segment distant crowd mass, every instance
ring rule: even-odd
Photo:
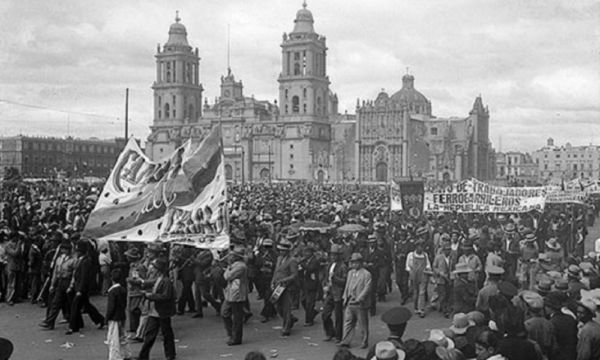
[[[598,215],[600,199],[591,197],[586,204],[548,205],[543,213],[426,213],[418,218],[389,210],[389,192],[379,186],[292,184],[233,184],[228,189],[231,248],[219,251],[158,242],[107,242],[80,236],[100,188],[42,183],[14,186],[3,190],[0,229],[0,301],[19,306],[26,302],[45,308],[45,318],[38,326],[49,331],[62,323],[67,334],[79,332],[84,326],[83,313],[100,329],[106,327],[109,359],[133,359],[129,346],[133,341],[142,343],[137,359],[147,359],[160,330],[166,359],[176,359],[172,317],[188,313],[195,318],[204,318],[208,305],[223,319],[228,346],[243,345],[244,324],[255,314],[263,323],[280,321],[282,337],[298,336],[297,321],[307,327],[322,326],[324,341],[338,344],[337,353],[323,356],[335,359],[360,359],[349,348],[367,349],[367,360],[458,360],[462,359],[555,360],[600,360],[600,323],[596,320],[600,306],[600,274],[598,253],[585,251],[588,232]],[[404,333],[412,318],[431,316],[439,312],[440,324],[424,339],[404,339]],[[371,317],[379,313],[389,330],[388,339],[372,339],[369,333]],[[4,339],[0,343],[0,360],[13,349]],[[260,303],[261,313],[252,314],[249,301]],[[249,352],[245,359],[266,359],[260,352]],[[101,314],[93,303],[107,302],[107,312]]]

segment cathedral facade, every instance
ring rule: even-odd
[[[236,79],[230,68],[221,79],[220,95],[211,105],[206,98],[202,103],[203,88],[198,79],[199,58],[197,49],[193,50],[187,40],[187,33],[178,16],[170,28],[168,42],[158,47],[156,56],[157,72],[154,84],[154,119],[146,148],[147,155],[156,160],[168,155],[178,146],[189,139],[196,143],[201,141],[213,126],[221,126],[225,156],[225,172],[228,180],[242,181],[270,181],[285,180],[328,181],[332,167],[330,160],[331,133],[330,116],[337,113],[337,96],[330,91],[327,73],[327,50],[325,37],[314,32],[314,17],[305,4],[297,13],[292,32],[283,34],[281,46],[282,55],[281,72],[278,79],[279,89],[279,101],[270,102],[245,96],[242,82]]]
[[[375,100],[359,101],[356,111],[358,124],[356,138],[356,172],[360,181],[387,182],[394,179],[413,177],[425,178],[433,182],[444,182],[457,181],[472,177],[482,180],[494,179],[494,152],[489,139],[489,113],[480,96],[475,99],[472,109],[466,117],[439,118],[432,115],[432,104],[425,96],[415,89],[413,76],[406,74],[402,80],[402,88],[390,96],[384,91],[380,92]]]

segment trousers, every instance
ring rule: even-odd
[[[174,335],[171,324],[171,318],[167,317],[161,318],[148,315],[146,329],[144,335],[144,341],[138,357],[141,360],[148,360],[149,358],[150,352],[160,329],[163,335],[163,344],[165,357],[169,360],[175,359],[176,355],[175,348]]]
[[[289,289],[285,289],[277,301],[276,308],[279,315],[283,320],[282,331],[284,333],[289,333],[293,325],[292,316],[292,302],[291,295]]]
[[[315,317],[317,313],[316,312],[315,306],[317,295],[317,290],[306,290],[304,293],[304,299],[303,306],[305,310],[305,323],[313,323]]]
[[[99,325],[104,323],[105,319],[99,312],[94,305],[90,303],[88,294],[82,294],[78,296],[75,294],[71,307],[69,328],[74,331],[78,331],[83,326],[82,309],[86,312],[94,323]]]
[[[369,320],[368,311],[369,309],[361,307],[357,305],[348,305],[345,310],[344,315],[344,324],[342,344],[350,346],[354,333],[357,322],[361,332],[361,346],[368,346],[369,330]]]
[[[326,337],[332,337],[338,340],[342,340],[343,322],[343,307],[342,300],[335,301],[333,297],[329,296],[325,299],[324,306],[322,316],[323,326]],[[334,320],[331,320],[333,316]]]
[[[221,314],[223,318],[226,331],[228,336],[234,344],[241,344],[243,335],[244,311],[244,302],[232,302],[224,301],[221,311]]]

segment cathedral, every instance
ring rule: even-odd
[[[189,139],[196,143],[200,142],[213,126],[221,126],[225,156],[225,171],[227,179],[240,182],[249,181],[274,181],[283,180],[328,181],[330,177],[331,128],[330,117],[337,115],[337,97],[329,88],[330,83],[327,73],[327,55],[326,38],[315,32],[313,16],[305,4],[297,13],[292,32],[283,34],[281,46],[282,53],[281,72],[277,80],[279,85],[279,101],[270,102],[245,96],[242,81],[236,79],[231,69],[227,68],[227,74],[221,77],[220,96],[211,104],[202,97],[203,88],[198,78],[199,64],[198,48],[194,49],[188,43],[186,29],[178,16],[170,27],[168,41],[162,46],[158,46],[156,56],[156,80],[152,87],[154,91],[154,118],[146,148],[147,156],[157,160],[169,155],[174,149]]]
[[[202,98],[203,88],[199,78],[199,53],[188,42],[186,29],[178,15],[169,30],[167,43],[156,48],[156,79],[152,86],[154,93],[154,118],[146,147],[147,155],[155,160],[162,159],[187,140],[198,143],[217,125],[221,128],[224,147],[226,178],[231,181],[295,181],[342,182],[346,181],[381,182],[410,177],[425,178],[431,182],[448,182],[473,177],[483,180],[494,179],[494,151],[489,140],[489,114],[479,95],[467,117],[441,118],[432,116],[432,103],[415,88],[414,76],[407,74],[402,78],[402,88],[390,96],[384,90],[373,100],[357,101],[356,114],[338,114],[338,96],[331,91],[327,68],[327,53],[326,38],[315,32],[313,15],[304,1],[301,9],[297,11],[292,32],[283,33],[281,45],[281,67],[278,79],[279,99],[272,102],[244,95],[243,82],[235,77],[230,67],[221,78],[220,95],[212,103]]]
[[[356,151],[356,172],[360,181],[373,182],[387,182],[394,179],[419,177],[426,179],[430,183],[445,183],[474,177],[481,180],[494,179],[494,151],[489,140],[489,113],[480,96],[475,99],[472,109],[466,117],[439,118],[432,115],[432,103],[414,87],[415,77],[406,73],[402,79],[402,88],[390,96],[384,91],[380,92],[375,100],[358,101],[356,111],[357,116]]]

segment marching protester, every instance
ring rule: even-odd
[[[343,333],[342,340],[339,346],[350,347],[357,322],[361,332],[361,348],[365,350],[368,346],[369,332],[369,317],[367,312],[370,307],[371,293],[373,284],[371,275],[363,266],[363,256],[359,253],[353,253],[350,259],[350,266],[351,270],[348,272],[346,284],[342,298],[345,307]]]
[[[107,292],[107,301],[106,320],[108,325],[107,338],[109,349],[109,360],[123,360],[131,357],[131,352],[125,336],[124,324],[126,319],[127,291],[119,282],[121,278],[121,274],[119,269],[115,269],[110,273],[111,281],[111,286]]]
[[[229,254],[229,264],[223,276],[227,284],[224,293],[225,300],[222,307],[222,315],[228,337],[227,345],[231,346],[241,344],[243,335],[244,311],[244,305],[247,300],[248,292],[248,271],[244,259],[245,252],[243,248],[235,248]]]
[[[290,240],[296,239],[298,235],[288,235],[286,239],[281,240],[277,247],[279,253],[272,280],[271,286],[273,290],[273,296],[278,297],[273,299],[276,303],[277,312],[283,321],[281,336],[289,336],[292,328],[297,319],[292,313],[292,287],[295,286],[298,279],[298,265],[296,259],[291,254],[293,244]]]

